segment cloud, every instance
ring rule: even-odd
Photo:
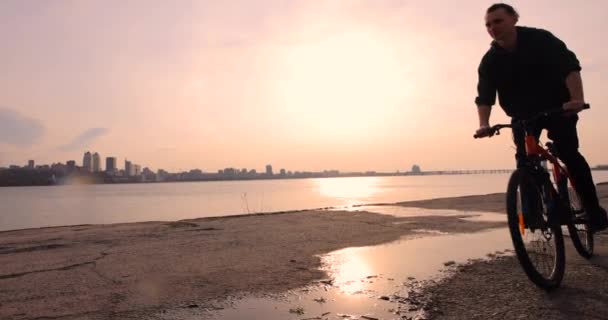
[[[45,131],[45,128],[39,120],[25,116],[14,110],[0,107],[0,143],[4,143],[19,146],[28,146],[36,143],[41,138]]]
[[[88,145],[94,142],[98,138],[102,136],[108,132],[108,129],[104,128],[90,128],[82,133],[69,143],[65,145],[59,147],[59,150],[64,151],[76,151],[88,147]]]

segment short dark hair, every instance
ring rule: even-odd
[[[503,3],[496,3],[492,5],[487,9],[486,13],[490,13],[501,8],[505,10],[506,12],[507,13],[512,16],[519,17],[519,15],[517,11],[510,5]]]

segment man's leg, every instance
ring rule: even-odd
[[[578,150],[579,146],[577,131],[576,126],[578,120],[578,116],[572,116],[568,117],[559,115],[552,118],[549,123],[548,130],[548,137],[553,141],[558,153],[559,158],[564,162],[571,176],[583,205],[590,216],[592,224],[596,230],[605,229],[608,224],[605,211],[600,206],[597,195],[590,168],[586,160]]]
[[[528,160],[527,155],[525,148],[525,138],[526,132],[520,127],[513,127],[512,129],[513,141],[516,147],[516,152],[515,156],[516,162],[516,167],[519,168],[523,167]],[[517,121],[513,118],[512,124]],[[540,130],[538,130],[539,134],[540,136]]]
[[[541,215],[542,206],[540,201],[540,196],[536,187],[533,183],[533,181],[522,181],[520,187],[522,212],[526,225],[532,228],[536,228],[542,224]],[[516,164],[518,169],[524,167],[528,159],[525,147],[525,140],[526,132],[520,127],[513,127],[512,131],[513,135],[513,140],[516,147],[516,155],[515,153]],[[538,129],[534,128],[533,134],[538,138],[542,129],[539,127]],[[512,123],[516,121],[513,119]]]

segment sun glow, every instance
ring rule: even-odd
[[[332,267],[332,271],[331,272],[335,282],[342,292],[352,295],[358,293],[359,293],[369,287],[369,283],[365,281],[368,276],[375,275],[376,270],[374,270],[365,254],[366,248],[348,248],[331,253],[324,257],[324,263]]]
[[[327,197],[346,200],[348,206],[368,201],[373,196],[381,191],[378,185],[379,183],[379,179],[374,177],[350,177],[352,178],[330,179],[315,179],[313,180],[317,185],[320,194]]]
[[[280,72],[277,77],[276,94],[278,109],[284,120],[296,129],[303,129],[305,135],[316,134],[326,137],[349,138],[359,138],[379,130],[393,117],[397,116],[399,111],[412,88],[407,85],[412,83],[406,79],[406,71],[398,58],[395,45],[381,35],[364,31],[332,35],[313,42],[309,42],[288,48],[282,53],[280,61]]]

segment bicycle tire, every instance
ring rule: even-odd
[[[559,287],[563,278],[565,269],[565,253],[563,236],[560,224],[545,216],[541,222],[543,228],[536,228],[530,227],[530,223],[524,221],[522,209],[520,215],[518,203],[521,207],[520,189],[524,184],[529,188],[536,188],[535,198],[542,207],[529,211],[536,213],[536,219],[548,211],[546,197],[553,197],[551,182],[548,177],[532,174],[528,168],[521,168],[512,173],[508,184],[506,202],[509,228],[514,248],[518,259],[529,280],[542,289],[549,290]],[[547,256],[546,251],[552,251],[544,248],[532,254],[533,249],[528,250],[522,236],[527,231],[533,235],[538,232],[542,238],[552,237],[554,244],[554,257],[548,257],[547,260],[552,260],[552,265],[548,265],[547,272],[541,272],[533,260],[538,260],[538,256]],[[541,241],[532,241],[535,246]],[[536,259],[530,258],[535,255]]]
[[[582,221],[579,221],[580,215],[575,215],[575,213],[583,211],[583,207],[578,193],[571,187],[569,187],[568,192],[569,200],[572,214],[571,215],[572,217],[567,225],[569,235],[577,252],[585,259],[590,259],[594,253],[594,241],[593,234],[591,231],[590,221],[586,211],[582,215]]]

